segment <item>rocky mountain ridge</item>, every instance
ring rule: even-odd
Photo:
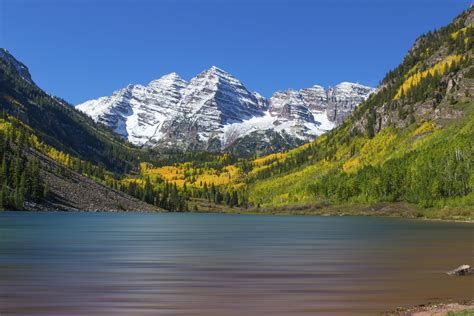
[[[18,75],[22,78],[29,83],[34,84],[33,79],[32,81],[31,75],[28,68],[14,57],[10,53],[7,49],[3,48],[0,48],[0,59],[4,60],[5,62],[9,63],[14,67],[12,67],[16,73]]]
[[[308,141],[340,124],[374,89],[359,84],[344,82],[328,89],[316,85],[310,88],[277,92],[268,100],[256,92],[251,92],[236,78],[223,70],[214,66],[193,78],[188,82],[175,73],[171,73],[151,82],[147,86],[139,85],[131,85],[116,91],[110,96],[88,101],[76,106],[77,109],[87,114],[96,121],[104,124],[134,144],[168,149],[221,151],[230,148],[239,140],[246,139],[247,146],[254,146],[258,143],[268,144],[275,141],[275,137],[284,142],[283,148]],[[273,151],[270,147],[265,151]],[[269,132],[273,137],[268,138]]]

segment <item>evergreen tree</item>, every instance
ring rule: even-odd
[[[148,203],[153,204],[154,200],[154,195],[153,188],[150,182],[149,178],[147,178],[147,179],[144,186],[142,200]]]
[[[5,182],[1,187],[0,192],[0,210],[4,210],[9,204],[8,199],[8,195],[7,186]]]
[[[6,154],[3,155],[2,164],[0,168],[0,183],[4,183],[8,178],[8,166],[6,156]]]
[[[48,198],[50,190],[48,185],[46,182],[43,187],[43,192],[42,197],[46,199],[47,198]]]
[[[233,190],[232,195],[230,202],[230,207],[238,206],[239,202],[238,204],[238,195],[236,191],[234,191]]]

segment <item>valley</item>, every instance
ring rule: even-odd
[[[473,314],[474,151],[474,4],[465,0],[356,1],[258,0],[106,1],[0,0],[0,148],[0,315],[75,315],[300,316],[377,316],[462,316]]]
[[[472,65],[472,33],[473,9],[469,8],[445,27],[419,37],[400,65],[387,73],[376,90],[358,84],[343,82],[330,89],[314,86],[306,89],[277,92],[269,99],[247,89],[237,78],[214,66],[187,82],[174,72],[146,85],[129,85],[110,96],[88,101],[75,107],[61,99],[47,94],[35,84],[26,66],[4,49],[0,53],[3,156],[5,162],[2,207],[8,209],[46,209],[51,206],[53,196],[61,196],[61,185],[57,184],[62,173],[71,172],[71,190],[86,183],[99,185],[103,202],[110,196],[128,199],[111,203],[93,202],[87,208],[72,195],[54,207],[75,205],[74,209],[101,210],[129,210],[140,209],[169,211],[381,215],[445,219],[472,220],[474,205],[473,175],[474,131],[474,71]],[[51,194],[39,196],[28,181],[22,182],[21,166],[35,165],[41,156],[41,186],[50,188]]]

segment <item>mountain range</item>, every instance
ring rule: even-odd
[[[217,152],[231,149],[239,145],[239,152],[250,152],[254,149],[264,152],[287,149],[311,140],[343,122],[354,110],[357,105],[366,99],[375,89],[355,83],[343,82],[332,88],[326,89],[319,85],[299,90],[291,89],[275,93],[268,100],[256,92],[251,92],[236,78],[218,67],[212,66],[187,82],[174,72],[151,82],[146,86],[140,85],[131,85],[116,91],[110,96],[88,101],[76,106],[77,109],[87,114],[97,122],[102,123],[133,144],[147,147],[187,150],[204,150]]]
[[[57,210],[113,210],[228,211],[238,207],[238,212],[253,211],[315,213],[376,214],[472,220],[474,207],[474,70],[473,62],[474,11],[472,5],[448,25],[419,37],[398,66],[386,74],[376,91],[356,84],[342,83],[331,89],[314,86],[307,89],[276,92],[269,100],[247,89],[239,80],[214,66],[187,82],[174,73],[153,81],[147,86],[131,85],[107,97],[80,105],[81,112],[63,99],[49,95],[35,84],[26,66],[5,49],[0,50],[0,209]],[[189,149],[186,153],[163,152],[160,148]],[[256,157],[241,157],[263,152],[276,152]],[[297,145],[322,133],[315,140]]]

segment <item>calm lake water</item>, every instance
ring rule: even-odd
[[[0,216],[0,315],[255,315],[375,315],[392,308],[442,299],[468,299],[474,296],[474,277],[449,277],[443,272],[463,264],[474,265],[474,226],[460,223],[445,223],[383,218],[275,216],[206,214],[92,213],[37,213],[3,212]]]

